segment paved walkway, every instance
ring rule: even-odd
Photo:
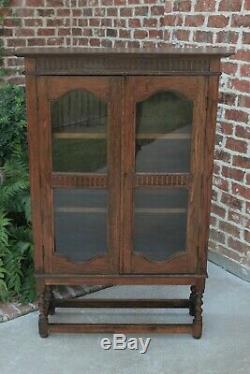
[[[37,312],[16,319],[12,321],[0,324],[0,374],[7,374],[79,374],[106,374],[140,373],[161,374],[250,374],[250,285],[212,264],[209,264],[209,278],[204,299],[204,332],[201,340],[196,340],[188,335],[147,335],[152,337],[147,353],[143,355],[136,351],[124,350],[126,351],[103,350],[100,346],[100,339],[106,335],[93,334],[71,335],[72,334],[51,335],[46,339],[41,339],[37,333]],[[115,312],[93,310],[92,314],[86,310],[81,312],[77,311],[62,311],[62,320],[69,319],[73,321],[78,317],[90,321],[94,319],[100,321],[137,321],[142,320],[165,322],[166,311],[140,311],[123,310],[119,317],[119,311]],[[98,297],[138,297],[173,297],[174,293],[172,287],[151,287],[146,290],[140,285],[132,289],[128,287],[116,287],[98,292]],[[178,295],[183,298],[188,292],[187,288],[182,289],[178,288]],[[97,294],[93,295],[87,297],[96,298]],[[146,335],[139,335],[145,339]]]

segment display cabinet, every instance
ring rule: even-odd
[[[219,49],[200,49],[167,47],[159,49],[98,49],[76,48],[22,49],[17,52],[17,56],[25,56],[29,149],[36,279],[39,298],[39,329],[41,337],[46,337],[49,332],[167,332],[190,333],[197,338],[201,337],[202,325],[202,299],[207,273],[207,247],[216,115],[220,69],[220,58],[230,55],[230,51]],[[58,323],[48,317],[57,307],[106,308],[186,308],[193,317],[193,323],[163,324],[118,324]],[[111,300],[107,299],[57,300],[53,298],[52,287],[56,285],[82,285],[191,285],[191,294],[185,299],[168,299],[166,286],[166,299],[122,299]]]

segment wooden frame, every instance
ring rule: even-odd
[[[39,332],[42,337],[47,337],[49,332],[125,332],[190,333],[196,338],[200,338],[202,331],[202,300],[207,274],[207,245],[215,130],[218,83],[220,72],[220,58],[231,55],[232,51],[211,48],[201,49],[167,47],[159,49],[80,49],[76,48],[24,49],[17,52],[17,56],[25,56],[27,99],[29,154],[34,241],[35,245],[35,266],[39,299]],[[87,90],[108,103],[108,128],[107,133],[109,174],[71,173],[52,172],[52,162],[50,109],[50,102],[70,91],[76,89]],[[135,173],[135,104],[161,90],[170,90],[177,91],[193,101],[193,125],[192,136],[191,169],[189,173]],[[84,262],[73,261],[54,254],[53,213],[53,188],[96,188],[109,190],[109,250],[107,256],[95,258]],[[132,239],[133,235],[133,191],[140,187],[151,188],[186,188],[189,192],[187,250],[165,261],[150,261],[133,253]],[[104,307],[188,308],[190,315],[194,317],[192,324],[56,324],[47,318],[59,307]],[[189,299],[159,300],[88,300],[78,301],[74,300],[60,301],[53,298],[52,289],[53,285],[80,285],[78,284],[129,285],[191,285],[191,293]],[[57,138],[90,138],[94,135],[76,134],[57,134]],[[171,140],[172,136],[168,134],[165,138]],[[138,137],[146,137],[145,133]]]

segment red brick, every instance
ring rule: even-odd
[[[99,27],[101,22],[101,19],[90,18],[89,21],[89,26],[94,27]]]
[[[137,41],[128,41],[127,43],[128,47],[134,48],[138,48],[140,45],[141,44]]]
[[[163,30],[152,30],[154,29],[150,30],[149,29],[148,34],[149,38],[156,39],[162,39],[163,37]]]
[[[120,38],[124,38],[128,39],[131,38],[131,31],[129,30],[119,30],[119,36]]]
[[[230,237],[228,240],[228,246],[235,250],[236,251],[243,253],[246,253],[248,249],[249,250],[247,245],[237,240]]]
[[[166,7],[162,6],[156,5],[158,6],[152,6],[151,9],[151,15],[155,16],[154,15],[160,16],[158,15],[164,15],[164,12],[165,8]]]
[[[202,26],[204,22],[205,18],[203,15],[193,15],[189,16],[186,16],[185,22],[185,26],[189,26],[193,27]]]
[[[7,39],[7,46],[10,47],[22,47],[26,46],[26,39],[17,38],[19,39],[12,38],[14,39]]]
[[[187,12],[191,11],[191,0],[175,0],[173,6],[173,10],[176,11]]]
[[[237,212],[236,212],[229,210],[228,215],[228,220],[233,222],[237,224],[238,225],[246,227],[250,227],[250,219],[243,215]]]
[[[232,73],[232,75],[236,73],[238,67],[237,63],[228,62],[224,62],[220,65],[222,66],[222,71],[227,74],[231,75]]]
[[[232,87],[239,91],[249,93],[250,91],[250,81],[237,79],[233,79],[232,82]]]
[[[248,63],[250,60],[250,51],[246,50],[238,50],[234,55],[232,58],[235,60],[247,61]]]
[[[58,36],[67,36],[71,35],[71,30],[68,28],[59,28],[58,30],[57,28],[58,34]]]
[[[242,39],[243,44],[250,44],[250,32],[243,32]]]
[[[230,167],[223,166],[222,169],[222,173],[221,171],[222,176],[239,181],[242,181],[244,177],[245,173],[245,172],[239,169],[237,169]]]
[[[98,39],[90,39],[90,43],[89,41],[90,46],[97,47],[101,46],[100,45],[100,40]]]
[[[157,24],[158,20],[153,18],[146,18],[144,19],[143,20],[143,27],[152,28],[156,28],[157,26]]]
[[[249,28],[250,22],[250,15],[232,15],[231,27],[244,27]]]
[[[245,127],[238,125],[237,127],[236,125],[235,134],[236,136],[241,138],[250,139],[250,127]]]
[[[194,41],[199,42],[212,43],[213,41],[213,34],[212,32],[202,31],[196,31],[194,34]]]
[[[239,96],[239,106],[241,107],[250,108],[250,96]]]
[[[119,5],[117,6],[126,5],[126,0],[114,0],[114,5]]]
[[[209,16],[208,21],[208,27],[221,28],[222,28],[228,25],[229,19],[230,18],[222,15],[211,15],[213,16]]]
[[[232,183],[232,192],[236,195],[241,195],[239,196],[245,199],[250,200],[250,188],[236,183]],[[250,163],[250,158],[249,161]]]
[[[238,228],[235,226],[227,222],[224,222],[220,221],[219,226],[219,227],[222,231],[227,233],[235,237],[240,237],[240,232],[239,228]]]
[[[139,31],[135,31],[134,34],[134,38],[137,39],[143,39],[147,38],[148,34],[148,32],[143,30],[137,30]]]
[[[45,5],[45,1],[43,0],[26,0],[26,6],[37,7],[41,7],[39,6],[43,7]]]
[[[244,238],[246,242],[250,243],[250,231],[245,230],[244,233]]]
[[[250,77],[250,64],[245,64],[241,66],[240,69],[240,75],[243,77]]]
[[[225,122],[219,124],[219,126],[220,132],[225,135],[232,135],[233,133],[233,125],[229,123],[223,123]]]
[[[112,41],[109,39],[104,39],[106,40],[101,40],[101,46],[104,47],[112,47]]]
[[[107,29],[106,32],[107,37],[116,37],[117,35],[118,34],[116,29]]]
[[[64,5],[64,1],[62,0],[46,0],[46,6],[49,7],[63,7]]]
[[[220,31],[216,36],[216,42],[219,43],[236,44],[238,40],[239,34],[238,32],[228,31]]]
[[[198,12],[203,12],[214,11],[215,9],[215,0],[197,0],[195,6],[195,11]]]
[[[51,28],[42,28],[37,30],[37,35],[40,36],[50,36],[55,35],[55,29]]]
[[[41,38],[32,38],[34,39],[29,39],[27,40],[28,44],[28,46],[44,46],[45,44],[45,39]]]
[[[132,18],[134,19],[129,19],[129,27],[133,28],[137,28],[141,26],[141,21],[140,19]]]
[[[225,244],[225,235],[224,233],[220,231],[216,231],[215,229],[210,229],[210,238],[215,241],[221,243]]]
[[[30,36],[34,36],[35,34],[34,29],[32,28],[17,28],[15,31],[15,36],[20,37],[25,36],[23,37],[28,36],[26,37]]]
[[[173,33],[174,38],[176,38],[178,40],[182,40],[187,41],[189,40],[190,32],[189,30],[175,30]]]
[[[238,167],[245,168],[250,168],[250,158],[241,156],[235,156],[237,155],[233,156],[233,165]]]
[[[182,16],[178,15],[166,15],[164,18],[165,27],[166,26],[178,26],[182,25],[183,20]]]
[[[219,177],[217,177],[217,176],[213,178],[213,184],[221,190],[226,191],[228,191],[229,185],[227,180],[223,178]]]
[[[131,17],[132,15],[132,8],[120,8],[120,16],[123,17]]]
[[[245,0],[244,7],[245,10],[250,10],[250,0]]]
[[[218,175],[220,175],[220,172],[221,168],[219,164],[214,163],[213,172],[213,174]]]
[[[53,9],[37,9],[37,12],[38,16],[43,17],[51,17],[55,15],[55,10]]]
[[[233,209],[240,210],[241,212],[242,208],[242,201],[237,198],[239,197],[233,196],[231,195],[226,193],[222,193],[221,200],[222,203],[229,207]]]
[[[43,25],[43,23],[41,19],[31,18],[26,18],[28,19],[24,19],[24,25],[28,27],[38,27]]]
[[[93,9],[91,8],[84,8],[83,11],[83,16],[89,17],[93,16]]]
[[[118,8],[108,8],[107,11],[107,16],[116,17],[117,17],[118,13]],[[97,15],[95,10],[95,16],[100,16],[101,18],[102,14],[101,13],[102,9],[100,9],[100,13],[98,14],[97,12]]]
[[[171,12],[172,12],[173,8],[173,1],[165,1],[165,11],[166,13]]]
[[[240,110],[230,109],[225,111],[225,119],[232,120],[234,121],[247,123],[248,121],[248,115],[247,113]]]
[[[221,0],[219,6],[219,11],[234,12],[240,11],[241,10],[242,0]]]
[[[222,149],[216,149],[215,152],[215,160],[221,160],[225,162],[229,163],[231,159],[231,157],[230,153],[227,152]]]
[[[137,16],[147,16],[149,11],[149,8],[146,6],[147,7],[143,6],[145,7],[140,6],[142,7],[135,7],[134,11],[134,15]]]
[[[237,140],[233,138],[228,138],[226,142],[226,148],[230,149],[235,152],[246,153],[247,151],[247,142],[246,142],[242,140]]]

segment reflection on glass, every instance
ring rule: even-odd
[[[52,103],[51,110],[51,117],[53,136],[52,135],[53,159],[53,171],[64,172],[87,172],[106,173],[107,157],[106,129],[107,117],[107,105],[94,96],[93,94],[85,91],[71,91]]]
[[[135,190],[134,203],[134,251],[151,260],[156,261],[162,261],[180,252],[185,251],[186,241],[186,232],[187,210],[188,193],[186,189],[182,188],[163,188],[165,189],[156,188],[152,189],[140,188]]]
[[[76,261],[86,261],[97,256],[105,256],[107,249],[107,193],[105,190],[89,189],[62,189],[58,188],[54,190],[54,221],[55,243],[55,253],[69,258]]]
[[[136,109],[136,172],[166,172],[170,173],[175,172],[188,172],[190,168],[191,137],[192,119],[192,102],[173,92],[160,92],[137,104]]]

